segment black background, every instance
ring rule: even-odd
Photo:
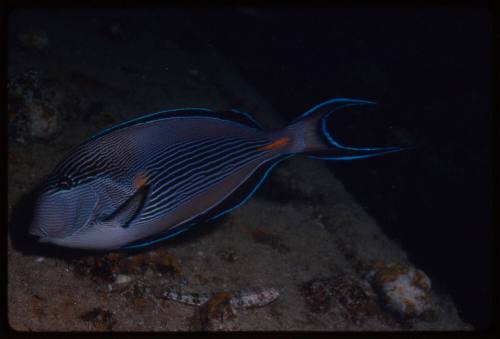
[[[184,13],[184,19],[192,23],[201,43],[212,44],[238,65],[244,77],[250,82],[273,104],[274,108],[289,120],[317,103],[335,97],[361,98],[376,101],[378,105],[364,113],[344,113],[335,118],[339,126],[333,133],[346,144],[363,145],[392,145],[409,144],[417,146],[415,150],[383,157],[349,162],[330,162],[330,167],[347,188],[378,221],[385,232],[401,244],[413,263],[430,275],[436,289],[450,294],[456,303],[463,319],[478,328],[491,327],[493,316],[493,280],[492,173],[492,33],[490,12],[479,9],[300,9],[240,9],[212,10]]]

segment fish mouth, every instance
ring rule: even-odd
[[[35,237],[36,242],[41,243],[53,243],[58,239],[55,237],[51,236],[41,227],[36,226],[32,226],[29,230],[28,232],[34,239]]]
[[[47,232],[45,232],[43,228],[38,226],[32,225],[28,231],[29,234],[33,236],[38,238],[37,240],[41,242],[44,242],[44,239],[48,238],[48,236]]]

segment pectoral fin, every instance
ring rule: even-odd
[[[131,221],[138,215],[142,208],[144,204],[148,189],[148,185],[143,185],[128,199],[112,213],[104,218],[103,221],[110,222],[116,225],[124,228],[128,227]]]

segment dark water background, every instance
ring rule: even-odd
[[[389,237],[399,242],[414,264],[431,276],[436,289],[451,294],[463,319],[478,328],[491,326],[493,314],[493,275],[494,231],[492,225],[492,133],[493,129],[491,19],[489,11],[474,9],[285,9],[230,8],[202,10],[92,10],[82,13],[82,21],[103,13],[126,30],[140,32],[144,36],[161,36],[178,44],[179,48],[196,53],[208,49],[218,51],[239,67],[243,77],[263,94],[287,121],[321,101],[336,97],[360,98],[379,102],[376,107],[344,112],[335,117],[334,135],[341,143],[364,146],[416,145],[415,150],[367,160],[329,163],[330,168],[362,205],[372,214]],[[131,53],[155,53],[137,49]],[[60,10],[46,12],[63,14]]]
[[[305,9],[273,10],[255,9],[231,10],[183,13],[184,20],[191,22],[196,29],[191,33],[204,43],[213,45],[240,66],[242,74],[288,119],[324,100],[334,97],[362,98],[377,101],[379,106],[364,113],[338,114],[336,136],[347,144],[362,145],[414,144],[419,148],[408,153],[360,161],[334,163],[330,165],[335,174],[378,221],[387,234],[401,243],[413,263],[431,276],[436,287],[451,294],[464,320],[479,328],[491,327],[493,307],[493,291],[492,162],[492,81],[491,18],[487,10],[429,9]]]

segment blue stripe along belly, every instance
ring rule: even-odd
[[[335,139],[329,126],[331,114],[341,108],[371,103],[363,100],[333,99],[315,106],[281,130],[266,131],[250,114],[239,111],[217,112],[205,108],[173,109],[147,115],[118,124],[91,137],[73,150],[59,163],[48,177],[38,197],[30,233],[39,237],[40,241],[68,247],[105,250],[142,247],[179,234],[190,227],[221,216],[240,206],[249,199],[273,167],[280,161],[297,154],[328,160],[351,160],[400,151],[402,147],[369,147],[359,148],[340,145]]]

